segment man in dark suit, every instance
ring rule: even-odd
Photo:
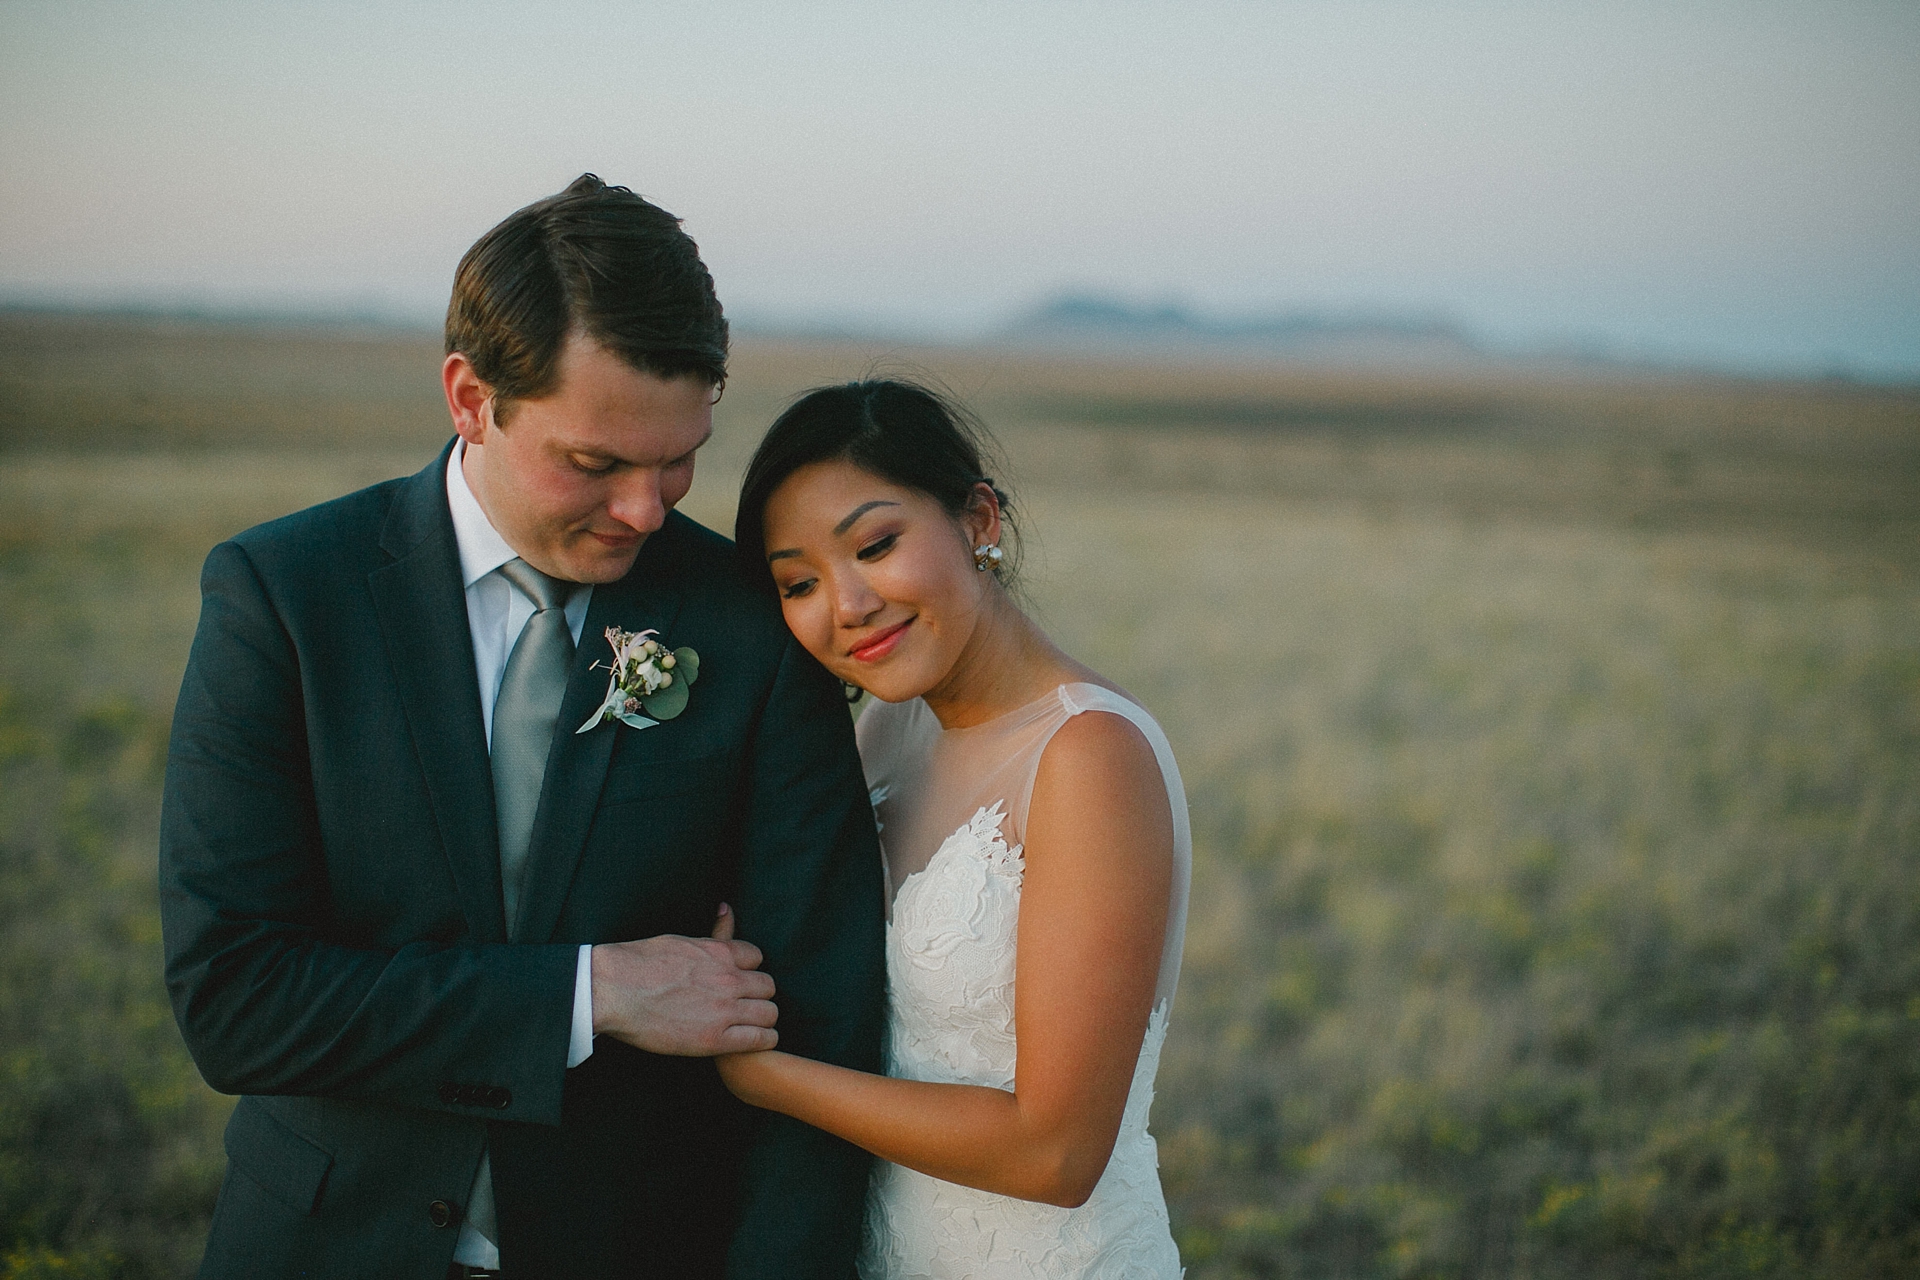
[[[669,214],[590,175],[496,226],[460,263],[442,375],[457,437],[427,469],[242,533],[208,556],[199,628],[174,718],[159,865],[169,990],[186,1043],[213,1087],[242,1095],[226,1134],[229,1165],[200,1274],[211,1277],[841,1277],[850,1275],[868,1167],[863,1153],[816,1130],[736,1104],[702,1055],[771,1045],[876,1071],[883,1015],[880,874],[871,814],[840,689],[787,635],[775,602],[741,573],[727,541],[677,514],[724,375],[727,327],[696,249]],[[696,652],[679,666],[687,703],[672,719],[603,717],[611,627]],[[756,944],[712,939],[719,903]]]

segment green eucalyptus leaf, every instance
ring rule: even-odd
[[[691,647],[681,647],[673,650],[676,664],[672,671],[676,684],[683,683],[689,685],[694,684],[699,672],[699,656]]]
[[[642,707],[647,714],[659,720],[666,720],[678,716],[688,704],[688,686],[690,682],[680,679],[677,668],[672,674],[676,677],[672,684],[642,699]]]

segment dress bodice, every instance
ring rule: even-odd
[[[1026,814],[1039,761],[1054,732],[1072,716],[1096,709],[1121,715],[1139,728],[1153,747],[1167,785],[1175,835],[1175,878],[1158,988],[1115,1148],[1099,1184],[1085,1206],[1066,1209],[961,1187],[889,1163],[876,1166],[860,1269],[865,1278],[1123,1277],[1159,1280],[1180,1274],[1157,1174],[1157,1152],[1146,1125],[1183,934],[1190,849],[1184,794],[1164,735],[1143,709],[1104,687],[1080,683],[1061,686],[1037,702],[972,729],[943,730],[924,703],[876,704],[861,719],[859,738],[881,829],[891,896],[887,952],[889,995],[888,1073],[900,1078],[1012,1088],[1017,1058],[1014,994]]]
[[[856,728],[860,751],[880,830],[890,911],[897,910],[900,892],[980,810],[1002,809],[1001,838],[1011,848],[1023,847],[1033,789],[1041,760],[1054,734],[1075,715],[1096,711],[1119,715],[1135,726],[1150,744],[1166,786],[1174,836],[1173,888],[1155,998],[1155,1006],[1169,1002],[1177,984],[1187,908],[1192,849],[1186,800],[1172,749],[1159,725],[1142,707],[1109,688],[1085,682],[1064,683],[1030,703],[979,725],[947,730],[920,698],[897,704],[874,702],[865,709]]]

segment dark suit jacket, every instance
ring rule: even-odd
[[[565,1069],[578,943],[708,932],[717,902],[729,901],[778,982],[782,1048],[864,1069],[879,1070],[883,990],[881,879],[870,808],[839,686],[789,638],[772,598],[748,585],[726,540],[674,514],[621,582],[595,588],[549,761],[513,943],[503,916],[489,768],[453,527],[444,495],[445,454],[423,471],[250,530],[215,548],[204,567],[202,615],[173,723],[159,859],[167,983],[187,1045],[211,1085],[242,1097],[226,1134],[229,1163],[201,1273],[211,1277],[401,1277],[440,1280],[484,1145],[491,1145],[503,1267],[516,1277],[849,1275],[869,1162],[860,1151],[807,1126],[745,1108],[724,1091],[709,1060],[652,1056],[603,1036],[583,1066]],[[611,723],[574,735],[604,693],[605,627],[649,628],[701,655],[699,677],[682,716],[640,732]]]

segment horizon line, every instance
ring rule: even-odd
[[[1532,343],[1494,342],[1444,309],[1310,306],[1245,313],[1221,320],[1176,301],[1133,303],[1110,294],[1061,290],[1016,311],[988,329],[973,325],[971,333],[878,318],[729,316],[735,333],[757,339],[831,343],[895,343],[953,351],[997,351],[1016,341],[1025,349],[1059,358],[1253,362],[1308,367],[1371,368],[1438,372],[1444,369],[1587,370],[1597,373],[1724,377],[1747,381],[1850,385],[1895,391],[1920,389],[1920,368],[1876,372],[1841,362],[1740,361],[1645,349],[1626,351],[1601,339],[1546,335]],[[332,304],[314,299],[256,303],[197,298],[79,296],[0,288],[0,314],[195,322],[213,325],[367,330],[428,336],[442,333],[440,318],[424,309],[374,302]],[[1453,360],[1378,353],[1325,357],[1258,346],[1263,333],[1290,327],[1326,333],[1385,331],[1416,337],[1434,333],[1460,342],[1466,350]],[[1048,337],[1025,327],[1038,318],[1075,308],[1102,309],[1126,321],[1173,321],[1171,331],[1115,331],[1103,342],[1097,333]]]

